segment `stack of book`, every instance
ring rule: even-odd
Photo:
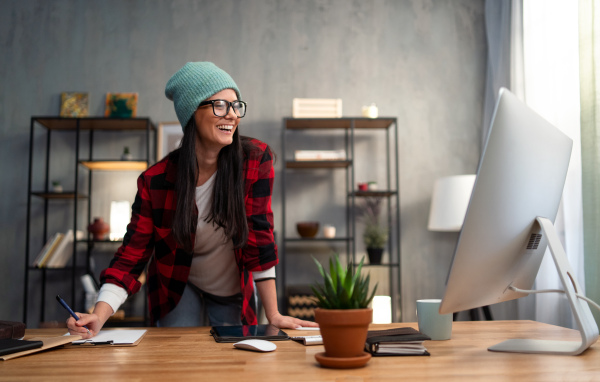
[[[429,336],[425,335],[414,329],[409,327],[399,328],[383,330],[370,330],[367,335],[365,350],[375,356],[396,356],[419,355],[429,355],[429,353],[423,345],[423,341],[430,340]]]
[[[334,160],[346,160],[346,154],[345,150],[296,150],[294,154],[294,159],[297,161],[311,161]]]
[[[74,237],[73,230],[68,230],[65,234],[58,232],[51,237],[46,243],[33,262],[33,267],[44,268],[64,268],[72,256],[73,252],[73,243]]]

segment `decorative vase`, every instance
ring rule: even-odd
[[[314,356],[322,366],[334,368],[355,368],[364,366],[372,356],[364,351],[369,325],[372,321],[373,310],[371,308],[359,309],[331,309],[315,308],[315,320],[319,325],[325,349],[325,353],[319,353]]]
[[[109,224],[105,222],[102,218],[98,217],[99,218],[94,218],[94,222],[88,225],[88,230],[93,236],[93,240],[97,241],[104,240],[105,236],[109,232],[110,228]]]
[[[381,261],[384,249],[382,248],[367,248],[367,252],[370,264],[381,264]]]

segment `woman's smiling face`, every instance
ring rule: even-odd
[[[207,149],[215,150],[219,150],[233,142],[233,135],[238,126],[239,120],[231,106],[229,112],[223,117],[216,116],[213,112],[213,106],[209,104],[198,108],[194,114],[197,134],[196,133],[197,144]],[[215,94],[206,100],[214,100],[219,99],[231,102],[237,100],[237,95],[233,89],[225,89]]]

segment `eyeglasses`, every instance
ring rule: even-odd
[[[213,114],[218,117],[223,117],[227,115],[230,111],[230,107],[233,108],[235,115],[240,118],[244,118],[246,111],[246,103],[238,100],[231,102],[224,100],[216,99],[218,100],[210,100],[201,102],[198,107],[200,107],[205,105],[212,104]]]

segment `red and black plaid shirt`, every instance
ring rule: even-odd
[[[108,268],[101,273],[101,283],[112,283],[123,287],[130,295],[139,291],[141,286],[138,278],[148,264],[147,286],[150,316],[153,324],[173,309],[178,304],[186,286],[192,261],[192,253],[185,252],[176,242],[172,233],[172,227],[176,205],[174,185],[177,174],[177,163],[167,157],[143,172],[138,179],[138,189],[132,209],[132,217],[121,247],[117,251]],[[257,324],[253,280],[250,272],[266,270],[278,264],[277,249],[273,234],[273,215],[271,207],[271,199],[274,177],[273,160],[271,152],[266,144],[256,139],[250,139],[254,148],[246,157],[244,163],[245,184],[245,207],[249,231],[248,243],[242,248],[234,251],[239,270],[241,290],[243,297],[241,320],[245,324]]]

